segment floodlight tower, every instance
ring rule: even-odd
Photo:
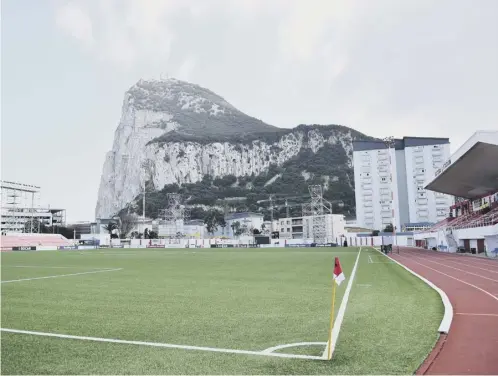
[[[313,238],[315,243],[325,243],[327,239],[326,222],[325,214],[332,214],[331,204],[323,198],[323,191],[321,185],[310,185],[308,187],[311,198],[311,202],[309,203],[303,204],[302,209],[303,211],[302,216],[312,216],[312,226]]]
[[[392,154],[395,153],[395,139],[391,136],[383,139],[384,143],[388,149],[390,169],[390,177],[391,199],[392,223],[392,230],[393,244],[397,243],[396,242],[396,225],[395,198],[394,191],[395,193],[394,178],[394,167],[395,155]],[[398,254],[399,252],[399,248],[397,248]]]

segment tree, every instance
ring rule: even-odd
[[[234,235],[239,236],[243,234],[247,234],[249,233],[249,229],[247,225],[245,224],[243,225],[242,225],[236,233],[236,234]]]
[[[104,226],[104,229],[110,234],[111,238],[111,239],[116,238],[118,238],[118,236],[116,233],[118,229],[118,225],[114,222],[109,222],[108,224]]]
[[[388,224],[384,229],[383,232],[393,233],[391,232],[393,232],[393,228],[392,224]]]
[[[209,233],[213,234],[218,228],[218,224],[220,224],[224,223],[224,219],[219,211],[214,209],[210,209],[206,214],[204,218],[204,223],[206,226],[208,233]]]
[[[252,231],[254,235],[258,235],[261,234],[261,231],[256,228],[255,227]]]
[[[158,239],[158,235],[155,231],[151,231],[148,233],[149,239]]]
[[[234,236],[240,236],[243,232],[241,228],[240,222],[238,221],[236,221],[232,223],[231,226]]]
[[[376,230],[372,231],[371,237],[372,236],[379,236],[380,231],[379,230]]]
[[[227,224],[226,223],[225,219],[223,217],[223,221],[221,224],[220,222],[220,226],[222,227],[222,233],[224,236],[225,232],[225,229]]]
[[[122,239],[126,238],[128,234],[135,226],[137,222],[137,218],[135,215],[124,212],[122,212],[118,215],[120,222],[120,227],[119,225],[120,235]]]

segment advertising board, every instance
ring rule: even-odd
[[[59,245],[58,250],[75,250],[78,248],[75,246],[60,246]]]
[[[12,247],[12,250],[15,251],[34,251],[36,250],[36,246],[19,246],[17,247]]]
[[[232,244],[211,244],[210,247],[213,248],[234,248],[234,245]]]

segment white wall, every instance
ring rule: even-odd
[[[253,228],[261,230],[261,226],[263,223],[263,216],[251,216],[246,217],[234,219],[226,220],[225,236],[230,237],[234,237],[233,231],[231,227],[233,223],[238,221],[241,226],[246,225],[249,229]],[[218,229],[215,233],[216,235],[221,234],[221,229]]]
[[[335,239],[340,237],[341,235],[345,234],[345,220],[343,215],[333,215],[331,216],[332,226],[332,241],[335,241]]]

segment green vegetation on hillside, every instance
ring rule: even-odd
[[[314,154],[310,149],[302,149],[299,154],[285,163],[281,166],[272,165],[268,172],[257,175],[237,177],[230,175],[214,179],[207,174],[200,182],[180,185],[172,184],[164,186],[160,191],[147,192],[146,209],[147,215],[156,218],[161,210],[167,207],[167,193],[181,193],[186,200],[185,204],[192,206],[200,205],[211,206],[225,206],[223,200],[238,198],[229,202],[227,206],[238,211],[251,211],[264,213],[266,219],[270,218],[269,206],[268,202],[258,204],[257,200],[267,200],[270,194],[280,197],[287,196],[304,196],[299,199],[290,200],[288,205],[309,202],[308,184],[319,184],[328,188],[324,190],[324,198],[330,201],[334,201],[333,212],[348,215],[354,213],[354,192],[352,188],[354,184],[353,172],[348,163],[348,157],[342,147],[326,144]],[[203,209],[193,207],[191,217],[195,219],[204,219],[205,213]],[[140,195],[136,200],[134,208],[138,213],[142,213],[142,201]],[[290,209],[290,214],[294,216],[301,215],[301,208],[293,205]],[[277,208],[274,213],[275,218],[285,216],[285,208]],[[276,175],[280,175],[270,184],[264,185]],[[309,176],[307,181],[303,175],[304,170]]]

